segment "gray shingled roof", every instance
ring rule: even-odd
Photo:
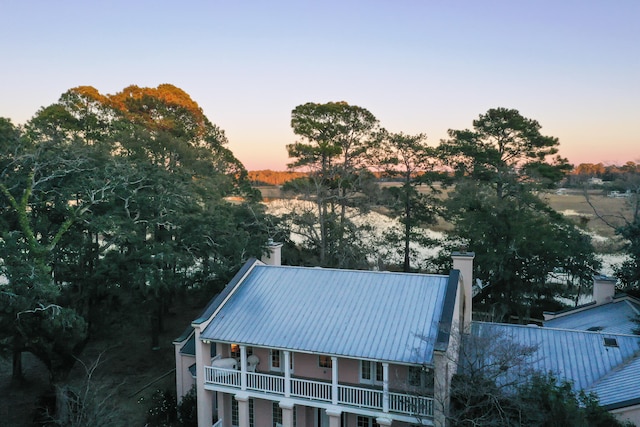
[[[245,279],[238,281],[235,289],[228,293],[230,297],[203,332],[202,338],[214,341],[240,343],[252,346],[265,347],[409,364],[431,363],[435,343],[438,338],[438,327],[445,304],[451,305],[451,291],[447,294],[447,287],[457,287],[457,283],[449,284],[449,276],[262,265],[256,263]]]

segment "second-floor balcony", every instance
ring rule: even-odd
[[[205,366],[205,385],[218,386],[226,388],[258,392],[276,396],[300,399],[321,403],[373,410],[410,416],[433,417],[433,398],[409,393],[339,383],[322,381],[256,372],[243,372],[236,370]]]

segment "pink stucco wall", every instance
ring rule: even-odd
[[[292,375],[298,377],[302,377],[324,381],[331,381],[332,376],[332,372],[331,368],[319,367],[319,359],[317,354],[301,353],[292,353],[293,363],[293,368]],[[358,360],[346,358],[338,358],[338,381],[341,383],[356,384],[360,383],[360,364]],[[390,388],[400,388],[406,384],[408,373],[408,367],[399,365],[390,365],[389,370],[389,384]],[[267,373],[270,372],[270,350],[265,348],[252,348],[253,354],[257,356],[260,361],[257,367],[257,372]],[[230,346],[226,344],[222,345],[218,344],[218,350],[222,355],[222,357],[229,357],[230,351]],[[285,363],[283,358],[280,363]]]

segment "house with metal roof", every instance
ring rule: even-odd
[[[640,337],[631,333],[631,316],[638,313],[638,300],[615,295],[615,280],[600,276],[594,278],[594,302],[574,309],[546,314],[544,327],[480,322],[471,322],[473,253],[453,253],[453,270],[447,275],[416,274],[281,266],[277,244],[268,259],[248,261],[227,286],[210,303],[179,339],[175,339],[177,392],[179,399],[195,385],[198,396],[198,426],[259,427],[286,426],[333,427],[445,425],[450,381],[459,366],[460,331],[473,337],[499,336],[534,349],[526,363],[527,372],[553,372],[558,378],[571,381],[576,391],[594,392],[607,410],[640,426]]]
[[[457,253],[453,255],[454,269],[447,275],[440,275],[282,266],[277,262],[252,260],[246,263],[221,293],[211,301],[202,314],[181,337],[175,340],[177,388],[179,399],[195,384],[198,398],[198,426],[243,427],[301,426],[334,427],[437,425],[444,422],[449,382],[455,370],[455,339],[450,339],[453,331],[471,326],[471,278],[473,253]]]
[[[603,407],[621,418],[640,424],[640,337],[635,333],[640,325],[635,321],[640,315],[640,300],[629,295],[616,293],[616,278],[599,275],[594,277],[592,302],[557,312],[544,312],[544,330],[550,329],[562,331],[563,339],[554,346],[553,355],[540,359],[544,362],[540,367],[548,371],[557,372],[574,382],[575,388],[595,393]],[[590,337],[590,342],[574,341],[579,336]],[[605,362],[613,356],[617,358],[611,363]],[[552,363],[562,363],[558,366],[552,366]]]
[[[570,381],[575,391],[593,392],[598,398],[600,405],[623,420],[629,420],[640,426],[640,336],[596,331],[562,329],[529,325],[520,325],[480,322],[472,322],[472,335],[479,338],[486,337],[494,341],[504,340],[531,348],[522,365],[528,372],[553,373],[557,378]],[[518,374],[505,372],[505,376]],[[513,382],[508,377],[505,381]]]
[[[544,326],[548,327],[592,331],[598,331],[621,334],[633,334],[640,326],[634,321],[640,314],[640,300],[625,294],[616,294],[615,287],[617,279],[600,275],[594,277],[593,288],[593,301],[579,306],[557,312],[544,312]]]

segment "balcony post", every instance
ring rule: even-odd
[[[279,402],[279,406],[282,410],[282,423],[283,427],[294,427],[294,416],[295,406],[293,402],[289,400],[283,400]]]
[[[325,410],[326,413],[329,417],[329,427],[340,427],[341,423],[341,416],[342,412],[340,408],[336,407],[330,407]]]
[[[291,383],[290,360],[290,351],[283,351],[284,355],[284,372],[285,376],[284,387],[284,396],[288,398],[291,393]]]
[[[332,368],[332,387],[331,391],[332,399],[332,404],[337,406],[339,394],[338,391],[338,358],[333,356],[331,358],[332,364],[331,362]]]
[[[243,393],[239,393],[234,396],[238,404],[238,419],[239,427],[249,427],[250,422],[249,409],[249,397]]]
[[[388,414],[389,410],[389,364],[382,362],[383,372],[383,412]]]
[[[240,382],[241,390],[245,391],[247,388],[247,357],[246,346],[244,345],[240,345],[240,351],[241,375]]]

